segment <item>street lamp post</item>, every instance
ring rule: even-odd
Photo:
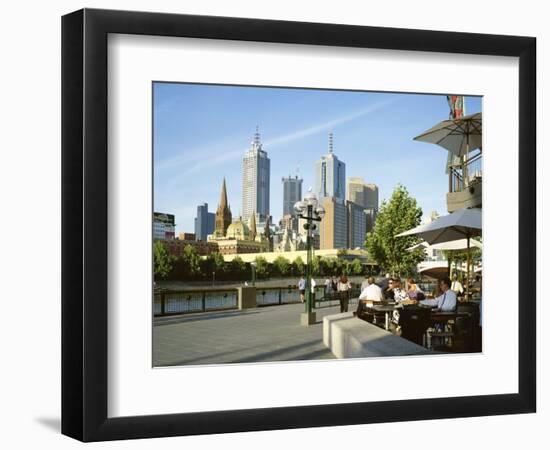
[[[311,283],[311,279],[313,274],[312,267],[312,242],[313,232],[318,226],[313,222],[320,222],[324,216],[325,212],[323,207],[319,205],[316,195],[310,190],[303,200],[296,202],[294,206],[295,211],[299,217],[306,220],[304,227],[306,231],[306,247],[307,251],[306,270],[306,294],[305,311],[301,316],[301,325],[308,326],[316,322],[316,314],[312,311],[313,307],[313,301]]]

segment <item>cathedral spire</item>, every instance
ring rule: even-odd
[[[221,190],[220,199],[216,213],[215,222],[215,235],[219,237],[225,236],[227,229],[232,221],[232,217],[227,198],[226,182],[224,177]]]
[[[219,204],[219,208],[225,209],[224,208],[228,207],[227,193],[226,189],[226,185],[225,176],[223,179],[222,187]]]
[[[256,239],[257,232],[256,221],[256,215],[254,212],[251,216],[250,221],[250,235],[249,233],[250,239],[252,241]]]

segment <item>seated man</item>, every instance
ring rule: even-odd
[[[367,285],[362,291],[359,297],[359,300],[370,300],[376,302],[382,301],[383,299],[382,289],[378,286],[375,283],[374,277],[371,276],[367,278]]]
[[[424,305],[433,306],[437,307],[438,310],[445,312],[451,312],[456,310],[457,299],[456,294],[453,290],[450,289],[451,285],[451,280],[447,277],[439,280],[439,288],[442,293],[441,295],[433,299],[423,300],[419,302]]]
[[[369,276],[366,281],[366,287],[362,289],[359,297],[358,306],[355,316],[361,317],[365,306],[372,306],[372,302],[381,302],[384,298],[382,290],[379,286],[375,284],[375,280],[373,276]]]

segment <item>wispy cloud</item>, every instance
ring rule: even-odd
[[[330,130],[339,125],[353,121],[375,112],[383,108],[396,101],[395,99],[391,99],[381,102],[379,102],[346,115],[327,121],[320,123],[267,140],[262,143],[269,148],[271,152],[281,145],[289,143],[306,137],[312,135]],[[241,158],[247,148],[241,148],[221,153],[209,157],[203,154],[196,158],[197,162],[189,165],[187,169],[180,173],[182,177],[200,171],[204,169],[223,164],[229,161]],[[185,164],[193,162],[186,159]]]

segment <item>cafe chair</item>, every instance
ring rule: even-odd
[[[401,338],[402,337],[419,345],[424,345],[425,339],[425,334],[430,324],[430,318],[431,312],[429,308],[411,307],[406,307],[400,311]]]

